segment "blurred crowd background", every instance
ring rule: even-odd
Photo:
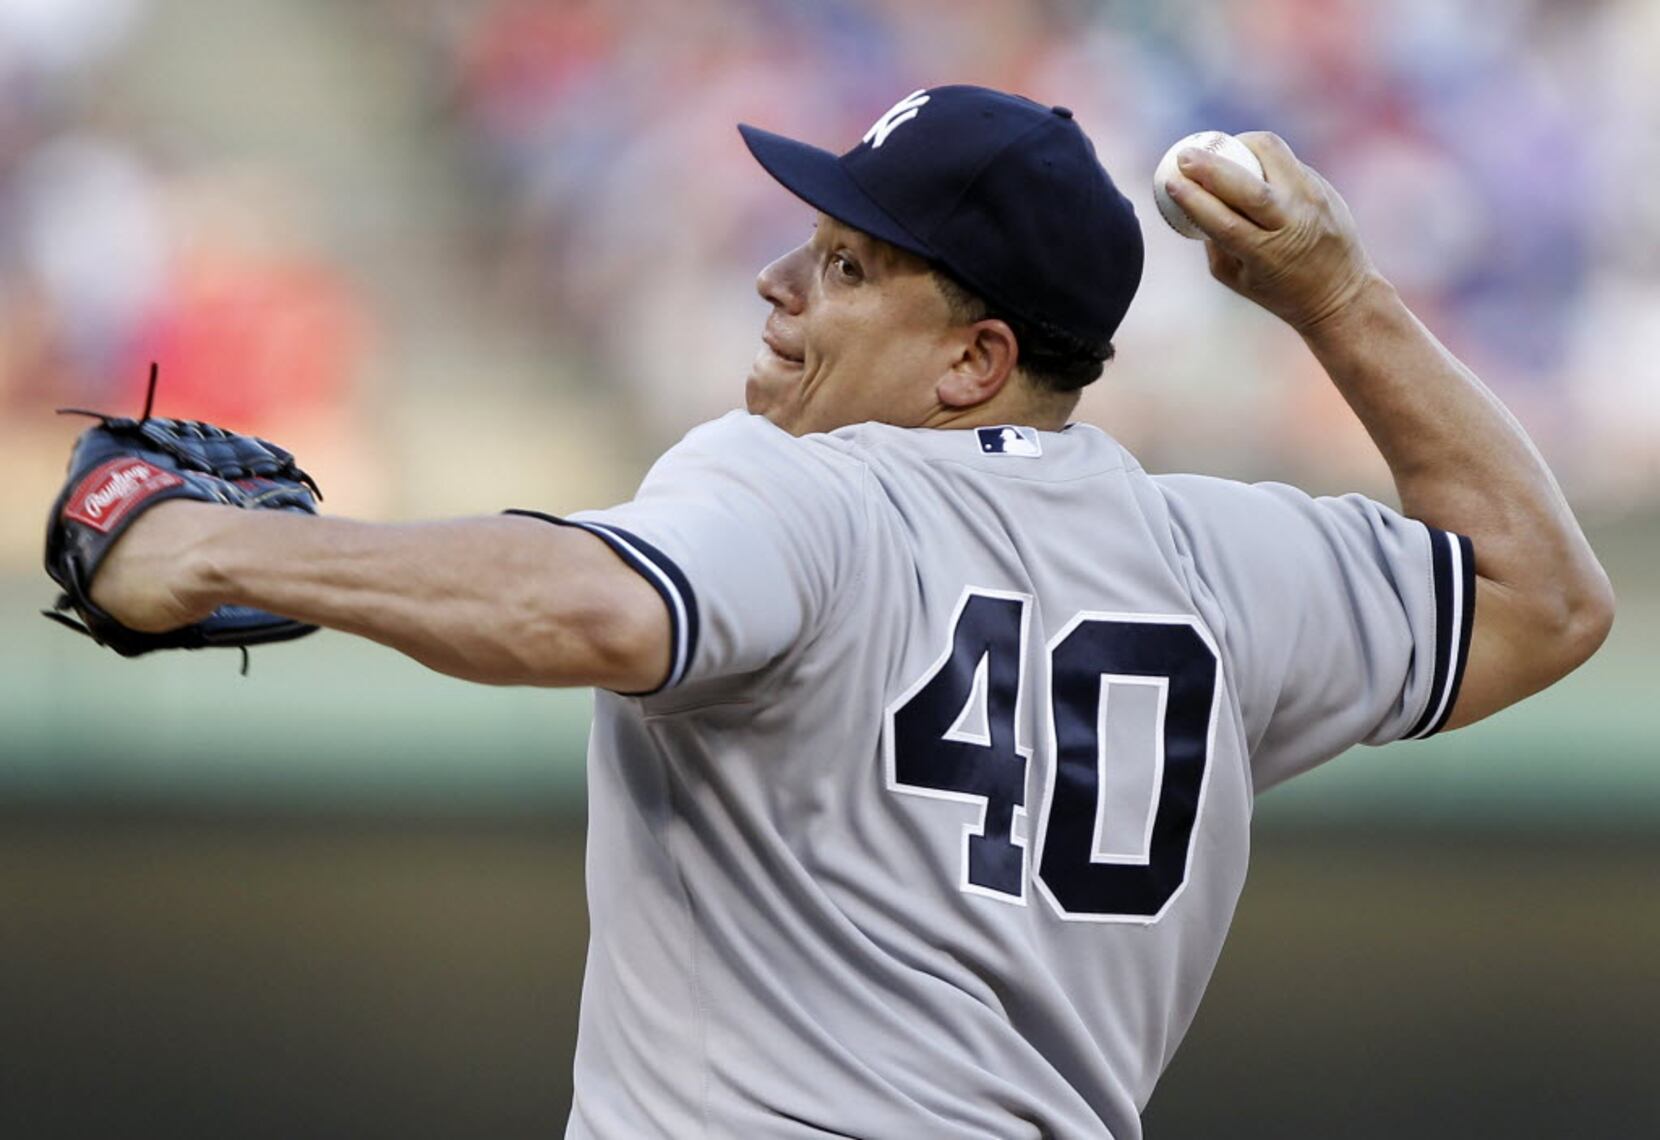
[[[1650,0],[1175,0],[1160,4],[962,0],[0,0],[0,675],[0,927],[0,1135],[253,1135],[288,1118],[407,1136],[475,1101],[491,1135],[549,1134],[561,1110],[581,925],[575,921],[585,696],[466,690],[378,650],[327,635],[255,655],[250,682],[213,654],[139,664],[114,661],[33,616],[52,593],[38,569],[41,526],[78,423],[51,415],[61,405],[137,413],[149,361],[160,361],[159,411],[267,435],[299,453],[339,512],[386,519],[602,505],[627,497],[648,463],[692,425],[737,406],[764,314],[755,271],[804,237],[811,215],[754,166],[733,127],[742,120],[844,150],[900,96],[937,82],[981,82],[1072,107],[1144,222],[1149,266],[1111,366],[1080,409],[1158,470],[1186,469],[1390,495],[1385,468],[1294,336],[1207,279],[1202,252],[1157,220],[1149,175],[1168,143],[1196,129],[1274,129],[1346,195],[1376,260],[1423,317],[1514,409],[1546,454],[1613,571],[1623,607],[1610,649],[1568,683],[1496,721],[1425,746],[1343,761],[1264,800],[1268,922],[1224,963],[1219,1021],[1201,1014],[1192,1091],[1166,1101],[1167,1135],[1219,1135],[1203,1098],[1233,1076],[1232,1135],[1548,1135],[1593,1118],[1604,1135],[1660,1135],[1636,1034],[1660,1012],[1660,916],[1651,894],[1660,791],[1653,690],[1660,610],[1660,247],[1660,5]],[[1269,1030],[1248,998],[1342,961],[1403,987],[1369,994],[1367,1033],[1344,1035],[1341,983]],[[1487,1052],[1477,1080],[1421,1042],[1446,1025],[1392,1018],[1429,978],[1443,1004],[1476,993],[1444,1039]],[[487,1017],[434,1012],[425,980],[364,1007],[364,979],[415,976],[458,968]],[[202,1059],[226,1047],[232,1017],[263,1025],[234,1074],[158,1062],[145,1043],[165,1034]],[[1379,902],[1340,931],[1302,927],[1353,898],[1345,885],[1310,883],[1317,866],[1372,872]],[[326,973],[332,940],[285,959],[286,933],[321,925],[356,946],[359,972]],[[132,1022],[76,1082],[95,999]],[[1421,911],[1440,873],[1472,880],[1479,933],[1465,905]],[[154,1133],[98,1126],[100,1102],[172,1122]],[[1268,1039],[1322,1075],[1318,1097],[1270,1058]],[[1444,937],[1497,972],[1447,975]],[[262,989],[272,975],[320,996],[294,1006]],[[1567,1036],[1586,1051],[1565,1070],[1541,1042]],[[205,949],[221,941],[261,965],[238,973]],[[319,1054],[360,1077],[356,1094],[315,1069]],[[525,937],[559,962],[503,952],[496,938]],[[132,969],[140,961],[199,960],[202,972]],[[1379,1086],[1414,1084],[1413,1117]],[[1550,915],[1579,915],[1569,944]]]
[[[448,463],[439,504],[416,466],[409,413],[513,437],[512,447],[542,451],[561,423],[603,410],[609,430],[551,468],[548,494],[627,493],[640,460],[737,402],[762,311],[751,286],[756,269],[802,236],[806,211],[756,170],[732,127],[743,119],[842,149],[894,100],[919,86],[968,78],[1072,106],[1148,224],[1148,281],[1120,338],[1120,362],[1083,411],[1159,464],[1380,480],[1380,470],[1294,340],[1205,281],[1202,256],[1159,224],[1150,204],[1150,169],[1168,143],[1195,128],[1275,129],[1346,193],[1378,260],[1429,323],[1523,414],[1582,505],[1622,509],[1655,495],[1660,396],[1638,363],[1660,355],[1660,201],[1649,189],[1660,160],[1660,8],[1643,1],[1266,0],[1261,3],[1104,4],[983,0],[471,0],[189,4],[181,0],[4,0],[0,15],[0,365],[7,454],[54,435],[39,414],[57,404],[133,406],[149,359],[162,360],[164,408],[293,439],[305,455],[326,453],[340,502],[399,513],[488,503],[489,474]]]

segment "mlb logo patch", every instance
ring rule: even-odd
[[[1042,455],[1040,438],[1036,430],[1030,427],[1010,425],[1000,425],[976,428],[976,432],[980,451],[984,454],[1004,455],[1026,457],[1038,457]]]

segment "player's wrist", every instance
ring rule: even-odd
[[[1341,344],[1363,335],[1381,319],[1395,313],[1401,308],[1402,302],[1392,283],[1373,267],[1368,265],[1360,269],[1319,305],[1311,307],[1306,314],[1289,323],[1313,347]]]
[[[176,596],[193,610],[210,612],[222,605],[235,603],[235,554],[237,525],[258,517],[233,507],[182,501],[173,513],[178,553],[172,586]]]

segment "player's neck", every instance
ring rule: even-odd
[[[1007,383],[992,399],[968,408],[937,407],[920,426],[939,430],[967,430],[984,426],[1016,424],[1047,431],[1061,430],[1070,419],[1079,399],[1079,393],[1038,390],[1024,382]]]

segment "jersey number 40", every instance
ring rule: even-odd
[[[1036,885],[1057,914],[1068,921],[1156,922],[1187,881],[1192,835],[1201,810],[1219,692],[1218,654],[1208,635],[1193,617],[1085,612],[1076,614],[1048,643],[1041,697],[1047,706],[1047,784],[1037,832]],[[959,604],[946,653],[889,709],[886,740],[889,785],[893,791],[977,805],[980,819],[964,827],[961,889],[1024,904],[1027,877],[1026,790],[1031,748],[1019,742],[1017,729],[1028,684],[1025,668],[1030,599],[1023,595],[969,588]],[[1149,788],[1139,849],[1125,855],[1104,852],[1112,780],[1129,787]],[[1114,692],[1122,694],[1126,713],[1115,717]]]

